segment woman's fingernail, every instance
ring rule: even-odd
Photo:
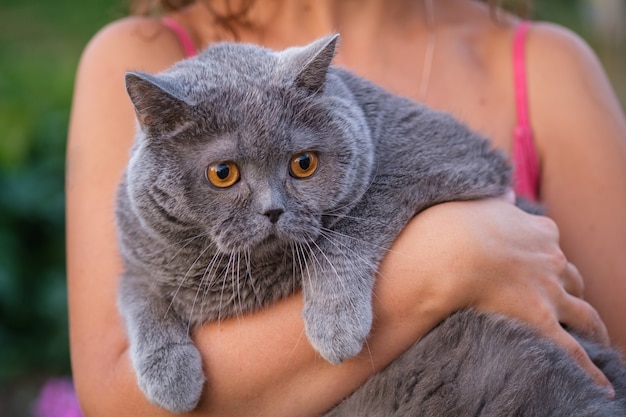
[[[607,397],[609,400],[613,400],[615,397],[615,391],[613,387],[614,386],[609,386],[606,388],[607,392]]]

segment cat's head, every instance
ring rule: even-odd
[[[135,108],[140,127],[125,179],[131,206],[141,220],[142,225],[158,233],[167,230],[199,230],[215,242],[219,250],[227,253],[263,247],[285,246],[293,242],[307,242],[317,238],[321,228],[329,225],[357,201],[366,188],[372,163],[372,152],[368,128],[360,108],[352,102],[348,91],[329,68],[334,54],[337,36],[331,36],[302,47],[277,52],[250,45],[226,43],[213,45],[196,57],[182,61],[163,73],[155,75],[133,72],[126,75],[127,90]]]

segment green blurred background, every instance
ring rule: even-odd
[[[30,415],[30,406],[44,380],[49,377],[70,374],[67,320],[64,249],[64,152],[75,70],[82,49],[90,37],[107,22],[126,14],[125,0],[0,0],[0,416],[22,417]],[[626,44],[624,36],[626,21],[625,0],[544,0],[535,2],[534,18],[558,22],[575,30],[589,42],[600,57],[622,102],[626,105]],[[591,2],[600,5],[601,9],[591,8]]]

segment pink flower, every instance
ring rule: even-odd
[[[83,417],[76,395],[71,378],[53,378],[46,381],[40,392],[39,396],[34,405],[34,412],[33,417]]]

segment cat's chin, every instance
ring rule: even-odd
[[[262,256],[265,255],[275,253],[283,250],[289,247],[289,242],[285,240],[274,234],[270,234],[260,242],[252,248],[253,252]]]
[[[245,254],[249,254],[254,257],[265,256],[288,250],[292,244],[290,241],[275,234],[270,234],[262,238],[250,236],[247,240],[235,244],[231,243],[227,245],[218,245],[220,252],[227,254],[238,253]]]

